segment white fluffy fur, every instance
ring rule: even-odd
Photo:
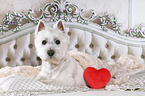
[[[83,76],[83,71],[84,71],[82,67],[70,56],[69,55],[67,51],[68,51],[68,39],[66,34],[64,25],[62,23],[64,31],[61,31],[57,26],[58,22],[52,27],[54,28],[46,27],[46,26],[40,31],[38,31],[39,25],[40,23],[38,25],[36,29],[35,36],[35,44],[37,53],[40,57],[42,60],[42,68],[39,74],[36,79],[43,82],[47,84],[52,83],[58,84],[73,85],[85,85],[85,82]],[[55,53],[53,57],[48,56],[47,52],[50,48],[51,49],[55,50]],[[57,39],[61,41],[61,42],[58,46],[55,42],[55,39]],[[47,41],[47,43],[46,45],[42,45],[42,41],[45,40]],[[43,21],[39,21],[41,22]]]

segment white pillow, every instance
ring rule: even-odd
[[[77,91],[86,91],[91,90],[88,87],[84,86],[71,86],[57,85],[53,85],[51,84],[47,85],[43,83],[36,80],[25,77],[19,76],[8,76],[10,77],[6,77],[0,78],[0,93],[1,91],[0,95],[3,94],[3,95],[6,94],[9,96],[11,95],[9,94],[13,94],[15,96],[15,94],[19,95],[18,94],[25,96],[24,95],[32,94],[30,95],[34,94],[32,95],[38,94],[36,95],[41,94],[41,95],[43,94],[58,93],[74,92]]]

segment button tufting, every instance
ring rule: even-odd
[[[113,55],[112,54],[111,59],[115,59],[115,55]]]
[[[79,45],[77,44],[76,43],[75,48],[79,48]]]
[[[91,48],[95,47],[93,46],[95,45],[91,43],[89,46]]]
[[[29,44],[29,48],[32,48],[33,46],[33,44]]]
[[[36,59],[39,61],[41,60],[41,59],[38,55]]]
[[[8,57],[6,59],[7,62],[10,62],[11,59]]]
[[[96,57],[102,60],[102,57],[100,56]]]
[[[16,44],[12,47],[15,49],[17,49],[17,45]]]
[[[106,44],[105,47],[108,48],[109,46],[110,45]]]
[[[24,56],[22,59],[21,57],[21,61],[24,62],[25,60]]]
[[[68,32],[68,35],[71,36],[71,32]]]
[[[141,55],[141,58],[144,58],[144,55]]]

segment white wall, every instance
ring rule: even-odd
[[[18,12],[19,13],[26,13],[29,9],[33,9],[38,12],[40,7],[41,9],[46,3],[50,3],[53,1],[51,0],[0,0],[0,23],[2,23],[2,19],[3,19],[6,13]]]
[[[145,25],[145,0],[131,0],[134,1],[133,8],[134,9],[133,12],[134,10],[133,16],[133,20],[134,24],[133,22],[133,27],[137,27],[138,26],[142,23],[144,23]]]
[[[95,10],[95,11],[97,15],[105,13],[107,13],[115,15],[115,16],[118,20],[118,22],[122,24],[122,30],[126,30],[124,29],[128,28],[128,0],[68,0],[71,2],[77,4],[80,8],[88,10],[88,9],[92,9]]]
[[[117,19],[120,24],[121,22],[122,27],[122,31],[126,30],[130,27],[135,27],[139,25],[141,23],[145,23],[145,11],[144,13],[145,5],[145,0],[67,0],[77,5],[82,9],[88,10],[91,9],[95,10],[95,11],[97,15],[105,13],[114,14]],[[2,23],[2,20],[7,12],[12,13],[13,11],[18,12],[26,13],[29,9],[34,9],[37,15],[37,12],[39,12],[39,8],[41,8],[47,3],[49,3],[53,1],[54,0],[1,0],[0,7],[0,23]]]

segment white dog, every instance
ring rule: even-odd
[[[38,55],[42,60],[42,68],[36,79],[43,82],[47,84],[51,84],[51,83],[55,84],[72,85],[86,85],[83,76],[84,69],[79,65],[77,61],[70,56],[69,57],[68,50],[68,40],[67,33],[64,31],[66,30],[61,20],[59,20],[54,26],[53,24],[53,28],[44,25],[43,21],[39,21],[35,31],[35,42],[36,50]]]

